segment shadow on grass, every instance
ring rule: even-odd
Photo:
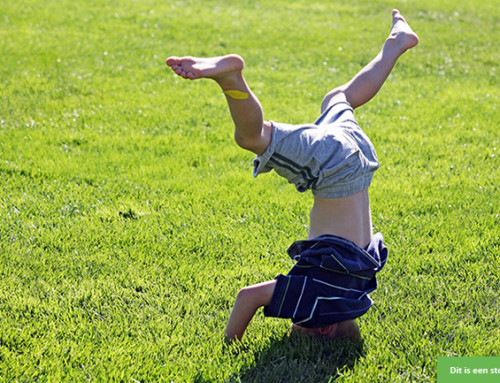
[[[268,382],[272,383],[281,382],[295,383],[300,382],[331,382],[341,376],[350,374],[357,360],[364,355],[364,341],[353,341],[343,340],[327,341],[319,339],[312,339],[301,336],[286,336],[272,342],[268,348],[255,355],[255,365],[242,372],[238,378],[232,381],[245,383],[256,382]]]

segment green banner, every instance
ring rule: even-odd
[[[484,383],[488,382],[496,383],[500,382],[500,357],[438,357],[437,370],[437,383],[467,383],[471,382],[476,383]]]

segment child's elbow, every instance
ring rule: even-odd
[[[237,295],[237,300],[242,301],[247,301],[251,300],[253,295],[252,291],[249,287],[245,287],[241,289],[240,289]]]
[[[262,305],[261,300],[261,295],[259,291],[255,289],[250,286],[242,288],[238,293],[236,300],[241,304],[248,308],[256,309]]]
[[[276,284],[275,280],[266,282],[255,285],[244,287],[238,292],[237,299],[238,300],[256,308],[269,305],[273,295]]]

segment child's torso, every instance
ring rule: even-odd
[[[353,242],[360,247],[364,248],[370,243],[372,235],[372,226],[368,190],[366,189],[359,192],[343,198],[321,198],[315,197],[313,207],[310,213],[310,222],[308,239],[315,238],[325,234],[329,234],[339,236],[347,239]]]

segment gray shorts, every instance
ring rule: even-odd
[[[273,130],[271,142],[265,152],[254,160],[254,176],[273,170],[296,186],[297,190],[302,193],[310,188],[315,196],[323,198],[338,198],[347,196],[368,188],[371,182],[374,171],[378,169],[379,163],[372,143],[359,126],[354,117],[352,107],[346,102],[339,102],[329,107],[313,124],[293,125],[271,122]]]

